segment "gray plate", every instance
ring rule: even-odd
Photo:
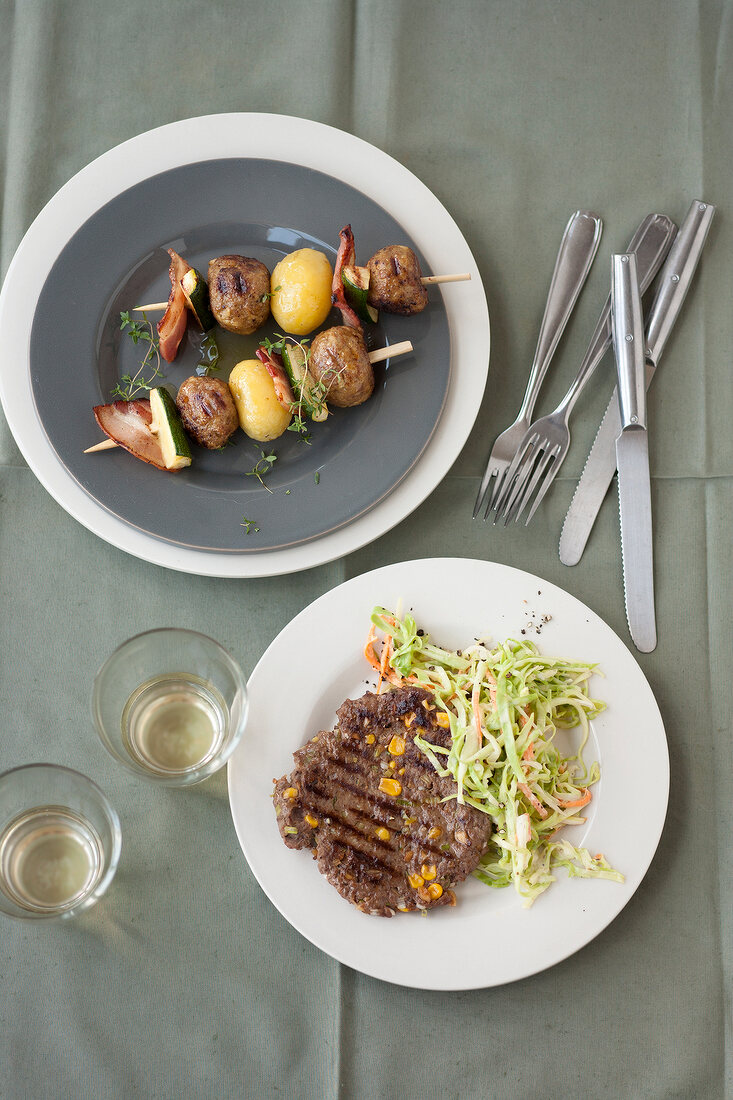
[[[167,247],[173,247],[204,274],[212,256],[234,252],[259,258],[271,269],[282,256],[300,247],[319,247],[334,261],[340,226],[352,223],[360,263],[386,243],[407,243],[422,257],[419,250],[390,215],[362,193],[326,175],[297,165],[256,159],[224,159],[191,164],[157,175],[123,192],[91,217],[62,250],[41,291],[31,333],[31,384],[39,419],[63,465],[90,496],[130,525],[165,541],[196,549],[237,553],[283,548],[321,537],[370,510],[402,480],[424,451],[438,421],[447,395],[450,370],[449,327],[438,288],[431,290],[429,307],[415,318],[384,315],[368,332],[370,348],[410,338],[415,353],[375,366],[376,388],[371,400],[356,408],[335,411],[324,424],[314,424],[309,447],[291,431],[265,447],[278,458],[262,485],[248,474],[261,456],[260,446],[237,431],[234,444],[217,453],[193,446],[193,466],[175,474],[157,470],[120,449],[84,456],[83,449],[101,438],[91,408],[109,402],[118,378],[138,367],[142,353],[119,329],[119,313],[143,302],[167,300],[169,289]],[[252,337],[240,337],[217,330],[226,377],[236,361],[252,357],[259,341],[276,330],[271,320]],[[174,389],[196,370],[200,337],[190,330],[174,364],[162,364],[165,378],[158,380]],[[241,523],[245,516],[260,530],[247,533]],[[324,327],[341,322],[335,312]]]

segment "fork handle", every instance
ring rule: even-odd
[[[602,219],[595,214],[585,211],[576,211],[567,224],[559,250],[548,296],[529,379],[519,415],[531,419],[538,393],[558,343],[589,272],[599,244],[602,230]]]

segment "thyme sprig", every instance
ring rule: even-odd
[[[112,391],[111,396],[126,401],[132,401],[138,393],[148,391],[153,388],[155,380],[163,376],[160,366],[159,343],[152,323],[143,312],[141,321],[131,319],[129,311],[120,312],[120,330],[127,333],[135,345],[141,342],[148,345],[146,353],[135,375],[124,374]],[[147,370],[152,371],[146,379],[145,375]]]
[[[262,449],[260,452],[261,457],[252,469],[246,472],[245,476],[252,476],[256,477],[267,491],[272,494],[272,490],[264,483],[264,477],[271,469],[277,459],[277,455],[273,453],[268,455]]]

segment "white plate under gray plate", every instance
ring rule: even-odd
[[[358,971],[396,984],[436,990],[459,990],[499,985],[537,973],[571,955],[597,936],[621,911],[637,889],[655,853],[664,824],[669,790],[669,759],[663,723],[651,689],[632,654],[605,622],[570,594],[530,574],[495,563],[466,559],[427,559],[389,565],[348,581],[317,599],[286,626],[263,655],[249,681],[250,710],[248,728],[228,767],[230,805],[240,844],[258,882],[286,919],[315,946]],[[292,752],[319,730],[331,728],[341,701],[364,694],[370,670],[361,656],[374,604],[394,608],[400,599],[437,643],[458,649],[479,635],[500,641],[526,630],[528,615],[551,615],[537,641],[543,653],[597,663],[605,676],[592,679],[592,693],[607,702],[607,709],[593,721],[585,760],[598,760],[602,772],[585,825],[566,830],[572,842],[600,852],[626,877],[624,883],[566,877],[565,873],[526,911],[514,889],[494,890],[471,878],[457,888],[457,906],[420,915],[401,913],[390,919],[366,916],[344,901],[319,873],[310,853],[286,849],[278,832],[271,797],[273,779],[292,770]]]
[[[101,156],[66,184],[42,211],[24,238],[12,262],[0,298],[0,325],[4,350],[0,355],[0,398],[20,449],[41,482],[68,512],[101,537],[135,556],[178,570],[216,576],[265,576],[297,571],[340,557],[379,536],[416,508],[447,472],[466,440],[480,406],[488,369],[489,341],[488,311],[481,281],[470,250],[449,214],[425,186],[395,160],[355,137],[310,121],[281,116],[240,114],[211,116],[170,124],[133,139]],[[313,170],[360,191],[397,221],[420,250],[430,271],[471,271],[473,281],[432,289],[444,306],[450,341],[450,387],[434,433],[414,453],[420,457],[412,467],[406,454],[402,473],[397,467],[390,492],[388,479],[357,507],[364,513],[348,523],[348,514],[336,519],[337,529],[314,529],[309,542],[286,546],[287,538],[272,532],[274,549],[258,550],[255,539],[241,529],[242,553],[229,541],[207,543],[194,531],[189,545],[186,531],[159,532],[133,513],[120,506],[116,493],[101,492],[74,475],[72,462],[63,460],[63,426],[47,433],[34,396],[31,362],[31,335],[42,286],[58,257],[82,227],[106,205],[143,182],[180,167],[234,158],[278,162]],[[37,400],[43,382],[35,378]]]

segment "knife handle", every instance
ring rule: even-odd
[[[618,378],[619,403],[622,429],[633,428],[646,428],[646,400],[643,316],[637,272],[636,256],[633,252],[612,255],[612,272],[611,309],[613,338]]]
[[[706,239],[716,207],[699,200],[693,200],[671,248],[659,280],[659,285],[647,319],[646,334],[646,355],[655,366],[669,337],[689,288]]]

